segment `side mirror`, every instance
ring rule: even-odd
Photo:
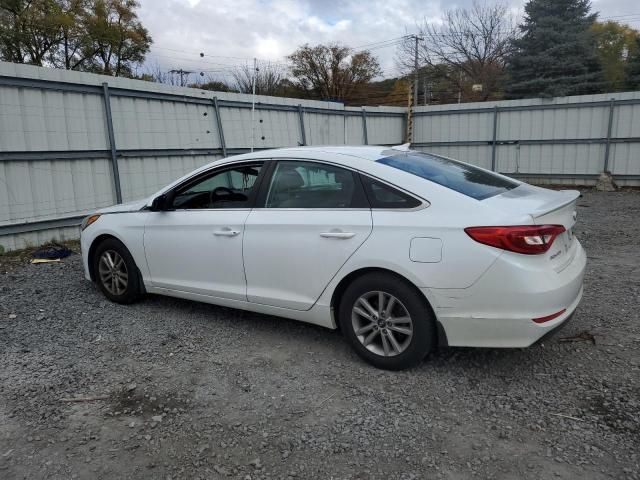
[[[151,204],[150,209],[152,211],[161,211],[163,208],[165,195],[161,195],[155,198],[154,198]]]
[[[162,211],[171,210],[173,202],[175,196],[174,192],[170,192],[166,194],[163,194],[153,199],[150,208],[151,211]]]
[[[151,204],[150,210],[153,212],[158,212],[162,210],[163,210],[164,205],[165,195],[161,195],[158,197],[154,198]]]

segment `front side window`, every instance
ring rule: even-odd
[[[173,202],[173,209],[198,209],[221,208],[243,208],[248,206],[250,196],[253,192],[256,180],[260,172],[261,165],[245,165],[223,170],[193,181],[177,190]]]
[[[521,184],[465,163],[433,155],[412,151],[404,153],[394,152],[389,156],[377,160],[377,162],[396,168],[423,178],[478,200],[482,200],[515,188]]]
[[[353,172],[342,168],[320,163],[297,161],[280,161],[276,166],[269,187],[265,204],[266,208],[347,208],[361,206],[362,198],[362,192],[356,176]]]

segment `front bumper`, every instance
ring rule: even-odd
[[[81,234],[80,241],[82,261],[84,270],[84,275],[86,280],[92,280],[91,278],[89,266],[89,258],[90,242],[86,235]]]
[[[446,335],[449,346],[508,348],[528,347],[550,332],[556,329],[572,316],[583,295],[583,279],[586,266],[586,254],[578,243],[574,258],[570,264],[560,272],[537,269],[526,270],[514,269],[507,259],[498,260],[475,285],[467,289],[453,290],[430,289],[430,294],[436,304],[434,310]],[[532,319],[552,314],[566,308],[562,315],[543,323],[535,323]]]

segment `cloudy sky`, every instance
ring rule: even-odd
[[[250,62],[252,58],[280,62],[299,45],[332,42],[340,42],[355,48],[375,44],[372,50],[379,58],[385,77],[393,77],[398,73],[394,61],[395,39],[416,30],[416,24],[424,19],[437,22],[444,9],[469,6],[472,0],[461,0],[457,2],[432,0],[181,0],[139,0],[141,4],[139,16],[152,35],[154,43],[146,64],[147,68],[159,66],[163,70],[183,68],[199,72],[203,71],[209,76],[223,78],[228,75],[233,66]],[[593,0],[593,10],[600,12],[600,18],[612,18],[625,21],[636,28],[640,28],[640,4],[635,0]],[[522,14],[523,0],[505,0],[515,15]]]

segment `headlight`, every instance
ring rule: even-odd
[[[84,218],[81,224],[81,231],[85,230],[85,229],[99,219],[101,215],[99,214],[94,214]]]

